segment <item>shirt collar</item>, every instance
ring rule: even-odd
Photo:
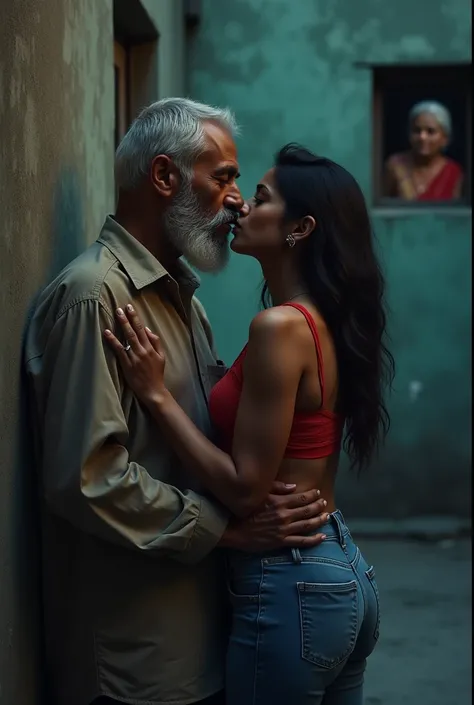
[[[159,280],[175,281],[176,283],[194,291],[199,287],[200,281],[193,271],[182,259],[178,260],[176,270],[177,272],[174,279],[155,257],[135,238],[116,221],[110,214],[106,219],[97,241],[109,249],[121,264],[136,288],[139,290]]]

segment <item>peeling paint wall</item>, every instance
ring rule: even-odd
[[[36,479],[26,446],[32,442],[26,430],[20,378],[21,345],[25,319],[35,291],[54,273],[96,237],[105,213],[113,207],[113,136],[114,132],[112,0],[45,0],[33,3],[28,0],[2,0],[0,7],[0,235],[2,243],[0,261],[0,669],[0,705],[35,705],[40,702],[40,629],[38,552],[36,510]]]
[[[40,705],[41,675],[39,588],[35,471],[30,463],[20,376],[21,344],[25,319],[35,292],[46,280],[96,237],[105,213],[113,208],[113,143],[114,133],[112,0],[0,0],[0,18],[0,446],[0,705]],[[470,10],[468,0],[444,0],[436,5],[401,0],[394,6],[382,0],[294,0],[235,0],[231,3],[203,0],[201,24],[188,54],[189,92],[199,100],[233,106],[244,129],[240,145],[244,190],[248,195],[276,149],[287,140],[299,140],[339,160],[353,171],[368,193],[370,186],[370,79],[368,73],[354,67],[354,61],[465,60],[470,56]],[[392,401],[393,427],[389,445],[369,483],[357,483],[344,474],[340,503],[355,515],[398,516],[423,512],[466,513],[468,508],[470,465],[470,213],[442,216],[428,213],[375,218],[387,270],[392,304],[395,350],[399,367],[396,393]],[[258,305],[259,272],[253,261],[234,259],[224,276],[205,279],[201,295],[212,319],[222,353],[229,362],[245,340],[248,324]],[[156,48],[151,48],[137,102],[143,104],[164,96],[183,93],[185,41],[182,0],[142,0],[160,35]]]
[[[297,141],[344,164],[357,178],[369,197],[371,192],[372,92],[370,71],[356,67],[356,62],[454,62],[471,60],[471,13],[469,0],[418,1],[340,0],[234,0],[230,3],[203,0],[201,24],[189,49],[188,70],[191,96],[205,102],[232,106],[243,129],[239,145],[243,192],[250,197],[260,176],[266,171],[276,150],[288,141]],[[343,470],[340,477],[339,502],[349,515],[365,517],[396,517],[426,514],[468,514],[470,510],[470,295],[471,209],[447,213],[374,212],[374,223],[387,273],[394,350],[398,366],[395,392],[391,400],[392,426],[389,443],[371,472],[358,482]],[[221,355],[230,363],[245,342],[249,322],[258,307],[260,271],[251,259],[233,257],[229,268],[221,276],[204,278],[201,296],[213,323]]]
[[[2,246],[0,261],[0,691],[0,705],[53,705],[43,689],[41,656],[40,561],[38,534],[36,477],[29,450],[31,445],[21,369],[21,347],[25,323],[37,290],[90,243],[96,239],[106,214],[114,210],[113,156],[114,137],[113,0],[1,0],[0,5],[0,234]],[[131,102],[135,110],[163,96],[182,94],[184,81],[185,32],[182,0],[141,0],[159,34],[159,42],[133,47]]]

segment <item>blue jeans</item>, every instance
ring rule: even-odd
[[[228,558],[228,582],[233,611],[232,627],[227,659],[226,689],[228,705],[363,705],[363,682],[366,660],[377,644],[379,629],[379,597],[373,567],[369,567],[353,540],[340,511],[335,511],[324,529],[327,539],[315,548],[281,550],[264,556],[230,552]]]

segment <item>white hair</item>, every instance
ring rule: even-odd
[[[423,101],[414,105],[411,110],[409,116],[410,126],[415,119],[425,112],[431,115],[436,119],[448,138],[450,138],[452,134],[452,122],[450,113],[446,107],[440,103],[435,101]]]
[[[117,148],[115,159],[115,173],[117,186],[124,190],[133,190],[149,172],[153,159],[160,154],[164,154],[172,158],[174,162],[185,178],[190,179],[192,174],[192,168],[197,158],[205,149],[204,121],[213,121],[234,136],[238,133],[238,127],[233,113],[228,108],[222,109],[202,104],[186,98],[164,98],[143,109],[133,122]]]

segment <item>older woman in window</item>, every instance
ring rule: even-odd
[[[448,201],[460,198],[462,191],[463,172],[459,164],[445,155],[444,151],[449,143],[452,133],[451,116],[446,107],[435,101],[426,101],[415,104],[409,113],[409,130],[410,150],[405,152],[392,155],[386,162],[385,196],[412,201]]]

